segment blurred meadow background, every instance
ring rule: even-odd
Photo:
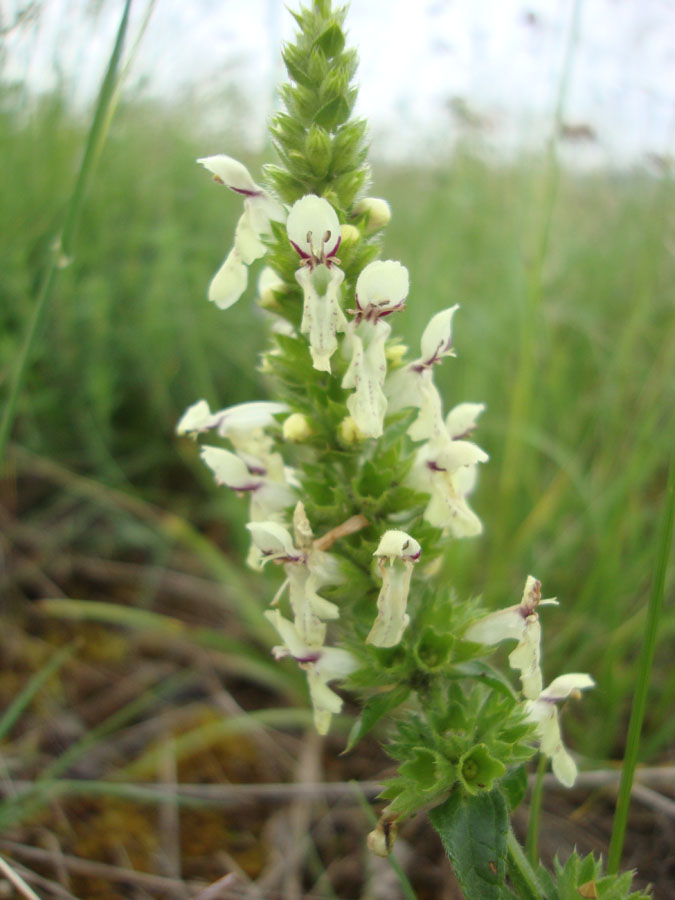
[[[274,580],[244,571],[246,504],[214,485],[191,444],[174,436],[175,423],[187,405],[204,396],[215,408],[266,396],[265,378],[255,368],[267,328],[249,293],[223,313],[206,301],[206,285],[228,248],[241,205],[194,165],[195,157],[223,151],[244,161],[255,176],[272,155],[264,140],[264,119],[276,108],[273,86],[282,76],[277,46],[293,29],[281,2],[158,4],[137,47],[84,204],[69,266],[60,271],[31,357],[0,482],[0,587],[3,609],[0,734],[0,852],[42,898],[201,897],[207,883],[234,872],[211,897],[372,897],[385,874],[368,861],[361,843],[369,822],[348,781],[381,777],[389,765],[374,742],[339,760],[350,712],[324,748],[312,736],[303,683],[269,656],[272,633],[262,617]],[[675,217],[672,140],[675,117],[675,9],[665,2],[488,3],[478,12],[461,3],[369,3],[354,1],[347,21],[362,58],[361,114],[372,120],[372,195],[388,198],[394,216],[384,235],[384,258],[400,259],[410,270],[412,290],[399,326],[413,349],[431,314],[456,302],[456,355],[438,375],[447,403],[485,401],[478,442],[491,454],[472,503],[486,526],[483,537],[449,547],[446,577],[461,595],[482,593],[494,608],[518,601],[526,574],[535,574],[561,606],[546,612],[545,672],[589,671],[599,686],[566,715],[565,732],[584,769],[611,770],[622,759],[674,434],[675,382]],[[5,395],[73,187],[122,4],[111,1],[68,5],[53,1],[2,6],[0,65],[0,391]],[[662,773],[636,804],[624,861],[672,897],[675,763],[674,572],[670,566],[639,762]],[[606,850],[614,792],[607,778],[598,789],[548,793],[544,821],[552,847]],[[403,832],[401,861],[420,899],[454,897],[446,867],[422,822]],[[340,786],[317,801],[274,786],[326,779]],[[143,7],[135,10],[128,48],[142,25]],[[411,896],[400,878],[387,896]]]

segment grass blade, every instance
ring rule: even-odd
[[[232,661],[232,668],[242,675],[266,687],[284,691],[295,699],[302,679],[291,671],[285,670],[269,658],[267,654],[245,645],[240,640],[223,635],[214,629],[189,625],[176,618],[151,611],[104,602],[54,598],[40,601],[39,608],[49,615],[76,620],[100,622],[147,631],[171,639],[185,640],[208,650],[215,650]]]
[[[47,310],[58,270],[69,264],[76,228],[86,192],[93,173],[94,167],[103,145],[114,110],[119,67],[127,30],[132,0],[126,0],[115,42],[99,94],[95,111],[77,178],[67,209],[63,228],[53,245],[47,269],[20,352],[12,373],[8,396],[0,423],[0,463],[3,459],[16,412],[17,401],[23,385],[32,349]]]
[[[24,688],[0,717],[0,742],[7,735],[44,684],[52,677],[74,652],[74,646],[70,645],[59,651],[37,672],[32,676]]]
[[[632,707],[622,774],[608,858],[608,874],[618,873],[626,829],[631,793],[640,744],[640,738],[657,638],[659,622],[664,598],[666,573],[672,542],[675,517],[675,449],[671,455],[669,473],[660,532],[651,594],[648,607],[642,649],[639,662],[638,677]]]

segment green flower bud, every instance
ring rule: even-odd
[[[315,47],[310,54],[308,65],[308,73],[311,80],[314,84],[322,82],[326,76],[328,71],[328,66],[325,54],[320,47]]]
[[[294,443],[300,443],[305,441],[313,435],[313,430],[309,421],[305,415],[301,413],[293,413],[283,422],[282,432],[284,439]]]
[[[363,198],[356,203],[353,208],[354,215],[365,215],[366,219],[366,233],[370,234],[378,231],[385,227],[389,222],[391,218],[391,210],[389,205],[386,200],[379,198]]]
[[[308,162],[315,174],[321,177],[325,176],[328,171],[330,165],[332,152],[331,139],[327,131],[319,125],[313,123],[310,128],[305,139],[305,152]]]
[[[344,47],[345,41],[345,37],[340,26],[336,23],[331,23],[319,36],[316,40],[316,44],[328,58],[332,58],[340,54]]]

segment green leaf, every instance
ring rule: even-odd
[[[409,686],[402,685],[390,691],[370,697],[366,702],[361,714],[352,727],[344,753],[350,752],[356,745],[374,726],[380,718],[404,702],[410,694]]]
[[[518,699],[510,682],[499,672],[486,663],[479,660],[472,660],[454,666],[452,670],[448,673],[448,677],[463,679],[468,677],[473,678],[477,681],[488,685],[502,694],[512,699]]]
[[[523,764],[507,772],[500,782],[500,786],[506,797],[511,813],[520,805],[527,791],[528,784],[527,773]]]
[[[329,58],[334,57],[340,53],[344,47],[345,41],[344,35],[340,27],[334,22],[324,30],[315,41],[315,45],[319,47],[325,54]]]
[[[440,836],[445,850],[466,897],[484,900],[500,900],[505,877],[506,859],[506,840],[508,829],[508,818],[506,802],[499,789],[469,797],[456,789],[445,802],[431,811],[429,815],[432,824]]]

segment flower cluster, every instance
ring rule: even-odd
[[[418,446],[405,485],[429,497],[423,518],[455,537],[480,533],[480,522],[465,500],[474,482],[477,464],[488,456],[466,438],[483,408],[481,404],[461,404],[444,419],[441,398],[433,382],[433,366],[452,353],[451,322],[456,306],[434,316],[423,334],[420,359],[404,365],[394,352],[390,369],[386,346],[391,334],[390,316],[404,308],[409,291],[408,269],[395,260],[376,260],[366,263],[357,274],[350,304],[339,252],[344,233],[352,243],[361,239],[361,231],[351,223],[341,224],[336,209],[324,198],[308,193],[286,208],[254,182],[245,166],[221,154],[199,160],[222,183],[244,196],[245,210],[236,228],[234,248],[210,284],[208,297],[224,309],[236,302],[247,284],[246,266],[266,255],[273,222],[285,224],[287,246],[298,262],[294,275],[303,297],[298,334],[305,338],[314,371],[331,374],[334,365],[349,416],[335,422],[334,444],[344,443],[347,428],[356,451],[383,435],[386,417],[409,409],[415,413],[407,433]],[[253,401],[213,413],[204,399],[189,408],[177,425],[177,433],[195,436],[211,431],[230,442],[231,449],[207,444],[200,453],[218,483],[250,498],[251,565],[258,566],[272,560],[285,569],[292,620],[275,608],[266,614],[282,640],[274,656],[291,656],[306,670],[318,729],[325,734],[332,714],[342,708],[340,698],[326,685],[357,667],[346,651],[326,645],[327,623],[338,621],[340,609],[317,592],[341,581],[336,558],[317,548],[302,500],[302,473],[286,465],[271,433],[275,429],[288,444],[301,443],[313,433],[309,419],[283,403]],[[380,583],[374,618],[365,643],[386,649],[399,643],[410,620],[406,610],[413,569],[423,550],[415,538],[396,527],[385,527],[372,554]],[[355,204],[354,212],[366,236],[387,223],[390,211],[384,201],[373,199]],[[288,290],[281,276],[268,266],[261,275],[260,293]],[[287,320],[279,319],[279,328],[288,335],[297,334]],[[283,594],[283,588],[272,603],[276,607]]]
[[[409,291],[408,269],[395,260],[377,260],[367,263],[356,276],[352,305],[344,298],[345,275],[338,255],[344,231],[354,226],[340,223],[336,209],[324,198],[308,193],[287,209],[259,186],[241,164],[224,155],[199,160],[223,183],[244,196],[245,209],[236,229],[235,246],[209,286],[209,297],[224,308],[236,301],[246,285],[246,265],[266,254],[272,221],[285,222],[288,245],[298,262],[294,277],[303,294],[299,333],[306,339],[313,369],[332,375],[332,362],[337,358],[340,383],[345,395],[353,443],[362,445],[383,435],[387,416],[413,410],[407,434],[416,447],[404,484],[429,498],[422,515],[428,523],[457,538],[480,534],[482,524],[467,502],[479,465],[489,457],[469,439],[484,406],[477,403],[461,403],[444,416],[442,399],[433,379],[434,367],[452,355],[452,324],[457,304],[434,315],[422,334],[419,358],[407,363],[395,359],[391,369],[386,346],[392,332],[388,317],[404,308]],[[288,444],[304,441],[313,433],[308,417],[279,402],[249,402],[214,413],[203,399],[188,409],[178,424],[178,433],[194,435],[211,431],[230,442],[232,450],[205,444],[200,453],[219,484],[251,497],[249,530],[253,539],[248,562],[257,567],[271,560],[283,567],[286,578],[267,615],[283,643],[274,649],[275,658],[292,656],[307,673],[317,729],[324,734],[343,703],[327,683],[345,677],[357,667],[357,661],[344,649],[326,645],[327,623],[339,620],[340,608],[317,593],[321,588],[342,582],[338,558],[317,547],[302,500],[302,474],[287,466],[268,431],[284,419],[281,431]],[[541,583],[528,576],[521,604],[482,617],[467,629],[464,639],[489,646],[511,638],[518,642],[508,661],[520,674],[527,718],[536,724],[543,752],[552,758],[554,772],[563,784],[573,784],[577,768],[562,743],[555,702],[594,684],[587,674],[560,676],[544,691],[540,665],[541,629],[537,607],[557,602],[541,599]],[[414,567],[423,552],[419,542],[405,531],[387,527],[372,554],[381,583],[376,603],[377,611],[365,643],[386,649],[399,644],[410,621],[406,609]],[[261,292],[285,289],[282,278],[269,267],[263,270]],[[286,587],[293,619],[286,618],[277,607]],[[336,424],[335,441],[344,440],[345,420]],[[372,201],[367,212],[377,211],[385,221],[380,201]],[[295,330],[284,321],[282,330],[293,335]]]
[[[551,758],[554,774],[563,785],[571,787],[576,779],[577,769],[574,761],[562,743],[558,713],[556,703],[594,685],[593,679],[585,673],[573,673],[557,677],[543,690],[543,679],[540,667],[542,630],[539,619],[538,608],[544,605],[557,605],[557,599],[541,600],[541,582],[532,576],[528,576],[520,604],[484,616],[469,627],[464,636],[468,640],[487,645],[497,644],[505,640],[517,640],[517,645],[509,656],[510,666],[520,672],[526,713],[529,720],[536,724],[542,753]]]

